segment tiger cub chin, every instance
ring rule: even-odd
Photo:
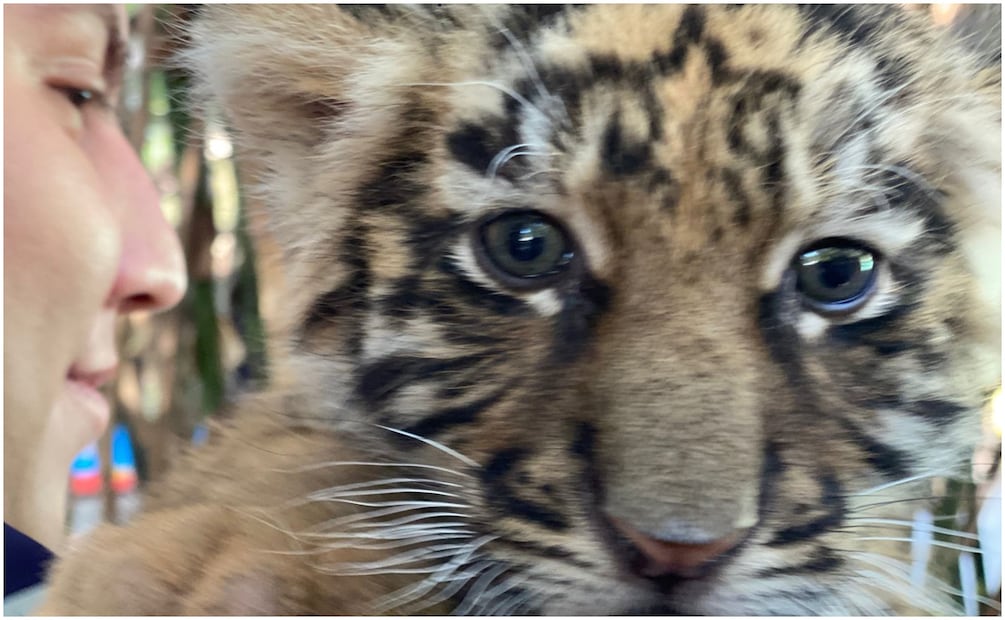
[[[939,574],[914,587],[908,550],[912,514],[929,505],[930,479],[963,472],[979,434],[982,405],[1000,381],[1001,66],[965,51],[919,16],[895,6],[709,6],[657,5],[380,7],[211,5],[192,29],[191,64],[205,109],[223,111],[245,160],[264,172],[260,185],[287,275],[282,330],[289,384],[239,409],[210,447],[193,453],[155,493],[145,516],[126,528],[104,527],[55,568],[47,612],[63,614],[634,614],[953,614],[963,609]]]

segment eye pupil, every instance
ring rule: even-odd
[[[91,91],[75,89],[71,94],[71,100],[74,105],[81,106],[83,105],[92,99],[92,95]]]
[[[846,257],[842,257],[832,261],[820,264],[820,280],[825,287],[835,289],[839,288],[849,283],[858,272],[859,262]]]
[[[513,258],[522,262],[527,262],[532,261],[541,256],[545,248],[545,238],[536,231],[534,226],[528,225],[521,225],[513,229],[510,235],[509,251]]]
[[[483,266],[492,275],[509,286],[517,288],[542,288],[554,282],[555,278],[565,272],[574,255],[571,243],[561,227],[546,215],[530,210],[508,212],[491,219],[479,227],[478,250],[477,255]]]
[[[857,309],[867,299],[875,284],[875,255],[868,249],[851,241],[836,239],[822,242],[799,255],[794,263],[797,274],[797,289],[812,308],[825,312],[851,311]]]

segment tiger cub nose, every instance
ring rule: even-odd
[[[610,522],[621,535],[628,539],[639,553],[642,561],[633,567],[642,577],[670,577],[693,578],[701,577],[712,562],[738,545],[748,530],[744,529],[735,530],[722,538],[701,543],[683,542],[656,538],[637,530],[622,520],[609,517]]]

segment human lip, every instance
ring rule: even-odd
[[[107,427],[111,416],[111,406],[104,394],[100,391],[102,386],[109,382],[115,376],[117,369],[117,362],[101,367],[82,364],[75,364],[67,374],[64,396],[68,407],[89,419],[93,435],[95,439],[103,433]]]
[[[115,376],[117,369],[117,362],[115,362],[103,368],[92,368],[82,364],[74,364],[70,369],[66,378],[70,381],[79,383],[92,389],[97,390],[110,381]]]

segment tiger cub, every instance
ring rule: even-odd
[[[1000,380],[1001,67],[957,46],[920,16],[894,6],[697,6],[671,5],[339,7],[331,6],[210,5],[194,27],[188,56],[206,110],[222,110],[239,143],[239,155],[263,171],[260,185],[287,277],[282,328],[289,381],[241,408],[210,448],[195,452],[155,494],[146,516],[126,528],[104,527],[55,569],[48,614],[824,614],[955,613],[962,609],[938,575],[915,587],[905,538],[935,476],[959,474],[978,439],[982,407]]]

